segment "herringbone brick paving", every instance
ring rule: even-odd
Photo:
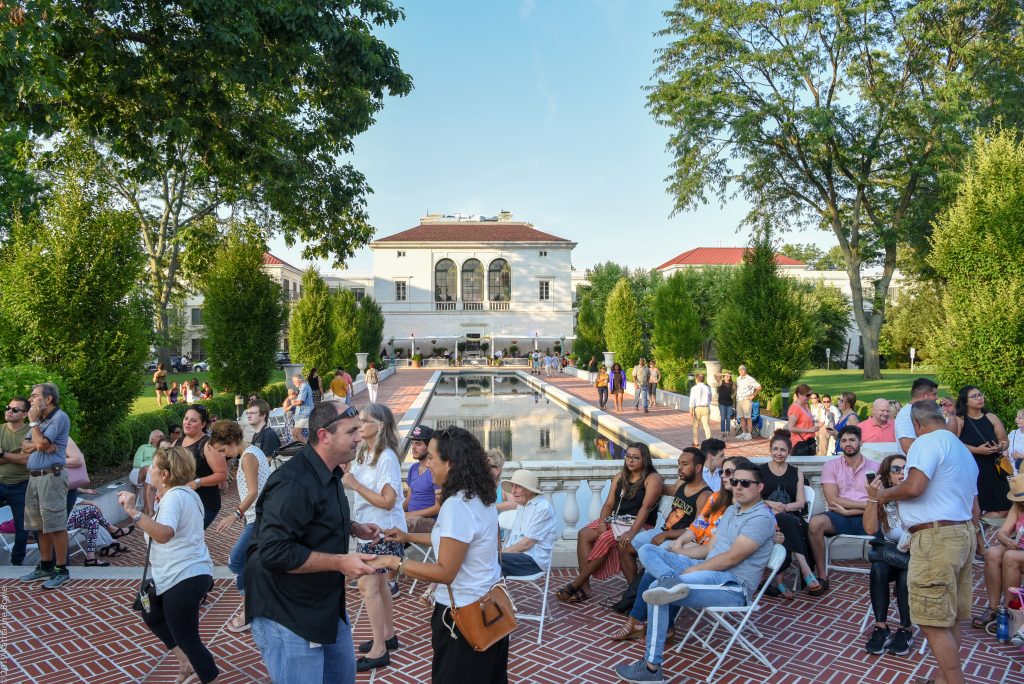
[[[138,580],[74,580],[61,591],[50,592],[14,581],[0,581],[0,681],[51,684],[86,682],[93,684],[140,682],[159,684],[173,682],[177,668],[129,605]],[[753,621],[766,637],[755,641],[780,671],[774,675],[755,661],[730,657],[716,679],[723,684],[779,683],[900,684],[935,673],[931,654],[876,657],[864,654],[862,625],[868,601],[866,575],[834,573],[832,592],[820,599],[799,595],[793,602],[767,598]],[[527,684],[599,683],[617,681],[611,668],[642,656],[639,643],[616,643],[607,639],[623,619],[601,605],[616,598],[625,585],[621,578],[594,584],[595,596],[584,604],[565,605],[550,596],[543,645],[536,646],[537,624],[525,621],[512,638],[509,681]],[[201,618],[201,634],[217,660],[224,684],[265,682],[266,674],[249,634],[236,636],[223,628],[241,603],[231,580],[218,580]],[[408,581],[402,580],[403,594],[396,602],[396,622],[403,648],[392,654],[392,666],[358,678],[360,683],[411,684],[430,681],[429,611],[408,596]],[[1024,684],[1024,655],[963,623],[963,652],[968,683]],[[667,408],[633,417],[628,410],[621,417],[680,447],[690,439],[688,416]],[[671,682],[704,681],[714,660],[692,644],[676,655],[673,644],[664,665]],[[381,385],[380,397],[400,416],[406,410],[431,372],[405,370]],[[207,539],[215,564],[224,565],[239,528],[221,534],[208,530]],[[136,533],[122,539],[133,551],[113,561],[115,565],[140,566],[144,555],[142,535]],[[371,638],[356,591],[350,593],[349,611],[355,623],[355,641]],[[538,592],[517,584],[512,587],[520,610],[539,613]],[[552,378],[556,385],[588,400],[586,383],[565,376]],[[557,570],[550,582],[553,590],[573,576],[570,570]],[[980,567],[975,569],[975,605],[982,606]],[[238,498],[233,487],[225,494],[224,510],[231,510]],[[764,448],[742,442],[732,448],[759,451]],[[693,614],[684,611],[677,626],[686,627]]]

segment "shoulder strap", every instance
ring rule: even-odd
[[[143,576],[140,584],[140,588],[144,587],[147,580],[148,572],[150,565],[150,555],[153,542],[152,536],[150,538],[147,547],[146,559],[145,559]]]

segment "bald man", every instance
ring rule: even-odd
[[[895,424],[891,417],[891,409],[888,399],[878,398],[873,401],[870,419],[861,423],[862,443],[895,443]]]

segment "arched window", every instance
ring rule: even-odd
[[[511,269],[509,263],[505,260],[500,258],[491,261],[488,271],[488,285],[489,301],[508,302],[511,300]]]
[[[457,297],[456,268],[455,263],[449,259],[442,259],[436,264],[434,277],[435,297],[435,302],[455,302]]]
[[[484,271],[482,263],[476,259],[469,259],[463,263],[461,276],[462,280],[462,301],[467,302],[483,302],[483,293]]]

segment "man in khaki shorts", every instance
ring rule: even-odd
[[[736,414],[742,425],[741,432],[737,439],[752,440],[752,404],[762,390],[762,386],[748,373],[745,365],[740,365],[738,369],[738,377],[736,381],[737,393],[737,399]]]
[[[69,416],[59,408],[59,390],[52,382],[34,386],[30,395],[29,428],[21,452],[29,454],[26,465],[30,477],[26,494],[25,513],[25,528],[38,531],[40,562],[33,572],[20,578],[24,582],[44,580],[43,587],[47,589],[59,588],[70,579],[66,565],[68,548],[67,511],[68,476],[65,467],[70,425]]]
[[[935,684],[959,684],[964,681],[959,653],[961,637],[958,621],[969,618],[972,604],[972,561],[976,546],[972,517],[978,471],[973,456],[954,434],[947,429],[942,411],[934,399],[913,402],[911,416],[917,436],[907,453],[906,478],[897,488],[881,489],[879,477],[869,488],[869,502],[897,501],[904,529],[911,534],[908,579],[911,620],[919,625],[940,668]]]

